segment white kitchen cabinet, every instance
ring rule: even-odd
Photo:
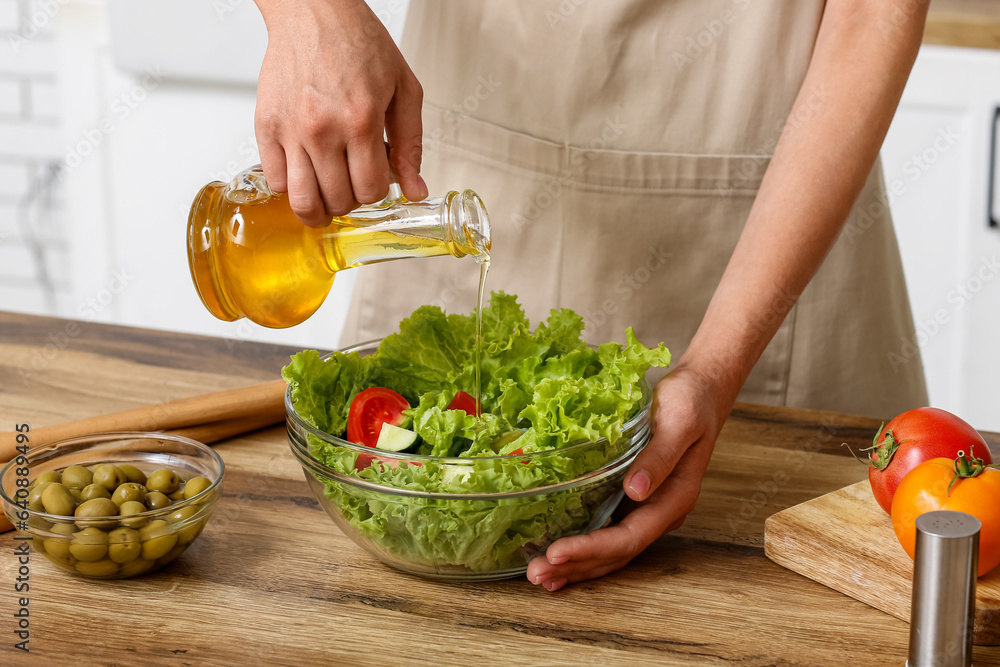
[[[885,177],[890,190],[896,187],[891,203],[932,404],[953,411],[982,429],[1000,430],[997,383],[1000,366],[1000,229],[990,227],[988,198],[990,170],[992,133],[1000,96],[1000,52],[929,46],[921,51],[883,150]]]

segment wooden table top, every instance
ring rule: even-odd
[[[30,562],[30,655],[14,649],[12,613],[19,603],[14,587],[18,567],[12,532],[0,537],[0,664],[148,665],[477,664],[610,664],[901,665],[907,656],[907,624],[776,565],[763,555],[763,524],[771,513],[865,478],[865,472],[840,444],[867,445],[879,424],[874,420],[822,412],[740,405],[720,435],[698,506],[680,530],[659,540],[625,570],[551,593],[522,579],[485,583],[440,583],[398,573],[379,563],[345,537],[317,505],[290,450],[279,426],[216,446],[226,463],[225,493],[203,535],[176,561],[159,572],[132,580],[97,581],[74,578],[37,555]],[[36,427],[275,378],[291,349],[269,345],[0,313],[0,431],[24,422]],[[976,665],[1000,665],[1000,649],[976,647]],[[1000,447],[1000,437],[987,435],[992,445]]]
[[[995,0],[934,0],[930,6],[924,36],[923,43],[975,48],[1000,49],[1000,3]]]

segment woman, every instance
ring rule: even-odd
[[[261,72],[256,120],[264,170],[272,188],[289,193],[293,211],[313,226],[387,194],[390,161],[408,198],[427,195],[420,168],[434,191],[467,186],[481,193],[494,222],[494,255],[489,287],[518,294],[535,322],[553,307],[571,307],[584,315],[590,340],[619,339],[630,324],[647,344],[664,340],[680,361],[655,388],[654,437],[625,478],[626,493],[640,504],[615,526],[558,541],[529,565],[528,579],[551,590],[620,568],[663,533],[679,527],[694,505],[717,436],[738,395],[742,400],[888,416],[927,402],[920,363],[892,364],[890,360],[914,332],[877,157],[920,43],[927,3],[916,0],[626,0],[609,4],[580,0],[412,1],[403,45],[416,76],[361,0],[259,1],[271,39]],[[383,335],[417,304],[434,303],[455,311],[472,309],[476,277],[468,265],[444,259],[373,266],[361,275],[346,337],[355,340]],[[421,128],[421,88],[426,92]]]

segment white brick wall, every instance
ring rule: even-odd
[[[69,256],[61,227],[57,193],[40,187],[48,167],[64,153],[58,121],[60,114],[56,75],[58,59],[57,47],[48,30],[48,20],[27,0],[0,0],[0,309],[49,314],[67,289]]]
[[[21,116],[23,107],[22,90],[24,84],[20,78],[14,77],[0,78],[0,118],[7,117],[12,117],[16,118]]]
[[[0,162],[0,200],[11,200],[12,203],[17,201],[28,190],[30,165],[22,161],[11,161],[9,162]]]
[[[57,54],[54,42],[42,32],[29,39],[16,39],[12,41],[9,35],[5,36],[0,49],[0,72],[7,72],[25,75],[52,75],[57,68]],[[0,2],[10,2],[10,0],[0,0]]]
[[[23,243],[18,242],[0,243],[0,281],[14,283],[33,283],[36,278],[36,269],[29,252]]]
[[[57,159],[61,156],[64,146],[60,146],[60,138],[57,124],[50,121],[40,122],[30,117],[25,119],[7,120],[0,120],[0,158],[15,158],[29,160]]]
[[[58,87],[55,83],[36,78],[28,81],[27,101],[26,103],[28,112],[36,118],[55,121],[59,117],[61,101]]]

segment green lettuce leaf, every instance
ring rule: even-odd
[[[370,380],[373,359],[361,357],[357,354],[336,354],[323,361],[316,350],[306,350],[292,356],[289,365],[282,369],[282,376],[291,387],[293,400],[297,411],[308,423],[322,431],[340,435],[346,430],[348,408],[355,395],[372,384]]]

